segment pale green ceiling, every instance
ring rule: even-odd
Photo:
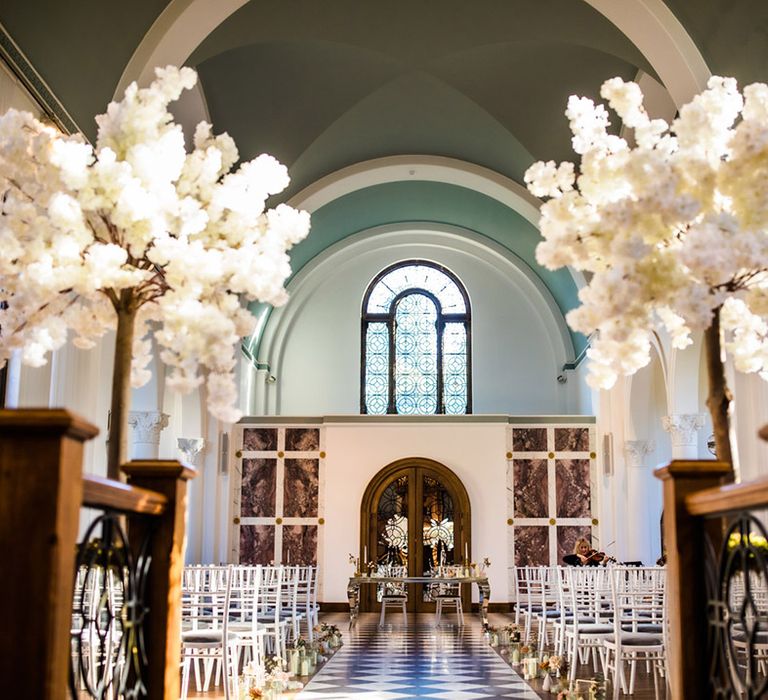
[[[83,131],[91,138],[95,138],[96,128],[94,117],[104,112],[115,91],[119,78],[138,44],[169,0],[135,0],[128,2],[85,0],[1,0],[0,5],[0,22]]]
[[[267,150],[288,164],[294,182],[286,197],[327,174],[362,160],[392,155],[419,154],[447,156],[484,166],[518,181],[533,158],[558,159],[570,157],[569,134],[563,112],[568,94],[596,95],[602,80],[617,74],[632,79],[639,69],[654,74],[645,59],[620,31],[586,3],[579,0],[396,0],[378,3],[353,0],[253,0],[231,16],[196,49],[187,63],[198,68],[215,130],[230,131],[246,158]],[[93,138],[93,116],[104,111],[133,52],[168,0],[136,0],[132,2],[5,0],[0,5],[0,22],[83,130]],[[416,220],[464,225],[500,242],[528,262],[547,285],[564,313],[576,303],[574,285],[566,273],[552,274],[537,266],[531,255],[538,236],[529,224],[493,200],[451,186],[412,183],[388,185],[347,196],[315,213],[312,236],[293,252],[297,268],[336,240],[379,223]],[[742,82],[768,79],[768,3],[757,0],[668,0],[667,4],[685,26],[715,74],[735,74]],[[573,337],[578,349],[584,340]]]
[[[472,190],[449,184],[420,181],[410,181],[378,185],[353,192],[337,199],[313,213],[311,234],[291,251],[291,265],[294,275],[318,255],[333,245],[354,234],[380,226],[401,224],[406,228],[423,224],[442,224],[464,228],[473,231],[514,252],[522,266],[527,266],[538,275],[564,313],[576,306],[578,290],[570,273],[564,269],[552,271],[540,267],[535,260],[535,248],[540,239],[537,229],[516,212],[500,202]],[[573,350],[572,361],[586,346],[586,338],[581,334],[570,331]],[[254,337],[249,344],[249,351],[257,359],[260,337]],[[270,312],[262,306],[254,304],[253,309],[261,316]]]

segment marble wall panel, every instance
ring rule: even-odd
[[[268,564],[274,561],[275,531],[275,525],[241,525],[240,530],[240,563],[249,565]]]
[[[276,515],[276,476],[277,460],[265,458],[244,458],[243,463],[241,490],[241,517],[272,517]]]
[[[318,513],[319,483],[319,459],[291,459],[285,458],[284,487],[284,498],[283,517],[317,517]]]
[[[530,566],[549,565],[549,526],[514,526],[515,548],[515,566]]]
[[[542,452],[547,451],[547,428],[513,428],[512,435],[513,451],[518,452],[526,452],[535,451]]]
[[[556,514],[558,518],[573,517],[591,517],[590,461],[586,459],[581,460],[556,460],[555,464],[556,482]]]
[[[537,460],[515,460],[513,464],[514,490],[514,517],[548,517],[548,484],[547,459]]]
[[[563,564],[563,556],[574,553],[574,547],[577,539],[584,537],[591,542],[591,527],[588,525],[578,525],[574,526],[557,526],[557,564]]]
[[[555,428],[555,451],[589,451],[589,428]]]
[[[243,451],[277,451],[277,429],[273,428],[245,428],[243,432]]]
[[[283,563],[306,565],[313,565],[317,563],[317,545],[318,527],[314,525],[298,525],[288,526],[284,525],[282,533],[283,543]]]
[[[316,428],[287,428],[285,432],[285,451],[318,451],[320,448],[320,431]]]

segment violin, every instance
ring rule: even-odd
[[[596,564],[602,564],[604,565],[610,562],[617,563],[617,560],[603,552],[591,548],[584,556],[583,562],[585,565]]]

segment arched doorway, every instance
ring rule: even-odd
[[[428,575],[430,571],[440,565],[463,564],[465,556],[471,560],[471,515],[469,498],[461,480],[447,467],[431,459],[412,457],[393,462],[376,474],[367,487],[361,503],[361,523],[360,550],[361,562],[366,552],[370,561],[379,564],[402,564],[407,566],[409,576]],[[434,603],[429,600],[422,585],[411,585],[408,598],[409,612],[428,612],[434,610]],[[376,610],[376,586],[365,586],[362,593],[361,610]],[[470,602],[469,586],[463,592],[465,610],[469,610]]]

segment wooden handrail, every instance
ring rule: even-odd
[[[768,507],[768,477],[762,477],[746,483],[718,486],[705,489],[687,495],[684,500],[686,509],[691,515],[700,516],[709,516],[723,514],[734,511]]]
[[[126,513],[131,513],[151,515],[160,515],[165,512],[168,504],[168,498],[163,494],[151,490],[130,485],[117,481],[91,475],[83,475],[83,506],[101,508],[107,508]]]

